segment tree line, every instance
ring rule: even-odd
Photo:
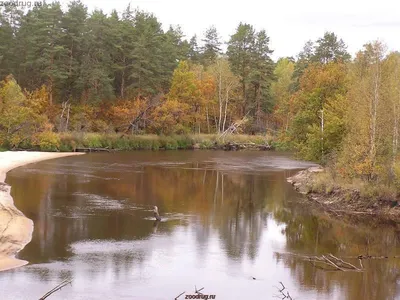
[[[368,43],[353,57],[347,52],[345,43],[332,32],[325,32],[320,39],[306,42],[301,52],[295,57],[284,57],[275,62],[271,58],[270,39],[264,29],[258,30],[248,23],[239,23],[227,41],[222,40],[215,26],[209,27],[201,37],[185,38],[180,27],[171,27],[165,31],[154,15],[128,6],[122,14],[112,11],[109,15],[97,9],[89,13],[87,8],[81,1],[72,1],[64,12],[58,2],[46,3],[25,12],[15,7],[3,7],[0,16],[0,76],[5,79],[0,84],[0,143],[9,147],[19,147],[25,140],[45,139],[56,133],[69,132],[121,132],[135,134],[151,133],[160,134],[221,133],[240,120],[242,125],[239,129],[242,133],[272,135],[277,147],[295,149],[301,158],[332,164],[339,174],[349,177],[361,177],[367,180],[383,179],[387,182],[396,182],[400,169],[398,165],[399,121],[400,56],[398,52],[387,53],[385,45],[377,41]]]
[[[11,75],[24,90],[33,91],[45,86],[50,106],[59,105],[64,112],[80,106],[89,106],[91,110],[101,111],[100,107],[114,105],[113,109],[130,115],[125,117],[136,123],[132,125],[144,132],[180,133],[192,131],[207,133],[224,130],[230,122],[247,114],[254,119],[253,132],[262,130],[265,126],[263,117],[271,111],[272,103],[269,88],[272,81],[274,64],[270,57],[269,38],[264,30],[257,31],[249,24],[240,24],[228,43],[228,52],[222,53],[223,43],[214,25],[207,29],[200,41],[195,35],[187,41],[179,27],[171,27],[165,32],[162,25],[153,14],[129,7],[120,15],[114,10],[108,15],[99,10],[89,13],[87,8],[81,1],[71,1],[66,11],[62,10],[60,3],[55,2],[36,7],[26,12],[12,6],[2,9],[0,19],[0,77]],[[89,119],[94,121],[102,119],[103,123],[79,128],[78,113],[70,112],[71,120],[55,120],[56,116],[51,116],[51,121],[61,130],[84,130],[95,131],[100,127],[119,127],[95,113]],[[182,78],[189,89],[196,86],[195,91],[177,91],[194,93],[191,95],[175,95],[173,99],[170,90],[176,81],[173,77],[174,71],[191,73]],[[183,115],[194,114],[185,117],[186,121],[170,128],[167,120],[163,121],[156,117],[170,109],[181,110]],[[153,112],[152,108],[162,105],[159,111]],[[59,113],[58,119],[65,119],[65,114]],[[208,95],[200,95],[198,90],[202,90]],[[178,100],[179,105],[169,100]],[[81,107],[76,111],[86,110]],[[172,113],[167,117],[174,118]]]
[[[279,141],[284,145],[296,150],[299,156],[305,159],[320,162],[329,166],[334,178],[360,179],[365,182],[383,184],[396,189],[400,188],[400,170],[398,150],[399,130],[400,52],[388,52],[386,47],[380,40],[368,43],[352,58],[344,50],[342,42],[336,40],[336,46],[319,49],[310,43],[306,44],[297,61],[282,59],[276,64],[275,73],[278,79],[273,83],[272,90],[276,100],[274,115],[279,123]],[[397,192],[393,189],[388,191],[386,196],[397,197]],[[325,41],[336,39],[329,33],[325,35]],[[376,193],[381,195],[385,193],[382,189]],[[296,74],[301,74],[297,81]],[[325,53],[321,58],[321,50]]]

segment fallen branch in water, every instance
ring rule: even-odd
[[[361,255],[357,256],[349,256],[344,258],[355,259],[399,259],[400,257],[400,256],[397,255],[393,256],[378,256],[364,255]]]
[[[65,280],[54,288],[41,297],[39,300],[43,300],[47,298],[54,293],[60,290],[64,287],[72,282],[72,279],[69,279]]]
[[[277,295],[274,297],[282,299],[295,300],[290,296],[289,292],[283,284],[282,282],[278,282],[281,284],[282,288],[276,287],[278,290],[280,294],[281,295]]]
[[[325,270],[329,270],[348,271],[355,271],[359,272],[363,271],[363,266],[360,259],[360,262],[361,268],[359,268],[350,263],[343,260],[331,254],[327,256],[323,255],[319,257],[318,256],[308,257],[308,261],[315,267]],[[315,264],[317,263],[327,265],[333,268],[334,269],[330,269],[324,268],[318,265]]]
[[[360,272],[364,271],[364,267],[362,263],[363,256],[353,257],[345,257],[350,258],[358,259],[360,264],[360,268],[346,261],[331,254],[327,255],[317,256],[306,256],[293,253],[283,253],[275,252],[275,254],[278,258],[285,255],[298,257],[302,259],[311,263],[315,267],[323,270],[330,271],[353,271]],[[331,267],[329,268],[323,267],[322,265]]]

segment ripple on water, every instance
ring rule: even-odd
[[[60,208],[52,210],[52,215],[55,217],[76,218],[80,218],[84,216],[95,216],[107,214],[117,211],[122,211],[126,212],[142,210],[143,211],[148,210],[148,206],[138,205],[129,201],[128,199],[114,199],[109,197],[101,196],[96,194],[80,193],[78,192],[73,194],[76,198],[76,205],[71,205],[71,203]]]

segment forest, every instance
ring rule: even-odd
[[[300,158],[317,162],[330,167],[336,177],[383,183],[390,187],[400,188],[400,166],[398,157],[400,116],[400,53],[387,51],[386,46],[380,41],[367,42],[353,57],[348,53],[346,44],[333,32],[322,33],[319,39],[307,41],[296,57],[282,57],[275,62],[271,57],[270,39],[266,31],[245,23],[239,23],[227,41],[222,40],[215,25],[205,29],[202,36],[185,37],[179,25],[165,30],[154,15],[128,6],[124,12],[107,14],[100,10],[89,11],[81,1],[72,1],[64,11],[58,1],[25,11],[10,6],[0,9],[0,144],[3,149],[71,150],[78,144],[93,143],[100,146],[109,145],[111,139],[128,139],[132,136],[150,140],[155,136],[167,139],[173,136],[188,143],[202,135],[218,136],[233,124],[242,124],[236,132],[255,137],[267,137],[277,149],[293,150]]]

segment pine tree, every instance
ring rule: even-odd
[[[242,101],[243,105],[242,112],[243,115],[247,113],[250,105],[249,101],[248,90],[248,83],[249,85],[251,71],[253,54],[255,45],[255,31],[252,25],[240,23],[234,35],[232,35],[228,44],[227,54],[234,74],[239,76],[242,88]]]
[[[87,7],[80,1],[71,1],[68,6],[68,11],[66,12],[62,21],[62,27],[65,34],[64,38],[62,42],[68,53],[67,66],[67,79],[63,81],[61,98],[67,100],[71,98],[74,99],[79,99],[83,91],[76,86],[76,82],[79,81],[80,71],[80,66],[83,62],[85,51],[84,47],[85,43],[84,42],[86,29],[87,15]]]
[[[342,39],[338,39],[334,32],[325,32],[324,36],[316,41],[314,52],[312,59],[315,62],[319,62],[325,64],[331,62],[347,62],[351,57],[347,51],[347,47]]]
[[[240,23],[235,34],[231,36],[228,46],[228,50],[227,54],[232,67],[232,71],[240,77],[242,88],[243,105],[242,114],[244,115],[251,111],[251,116],[255,118],[253,130],[259,131],[264,129],[261,119],[265,113],[270,112],[273,106],[269,92],[271,83],[273,79],[273,73],[274,65],[270,55],[272,52],[269,48],[269,38],[264,30],[256,32],[252,26],[248,24],[244,24]]]
[[[33,10],[28,12],[21,22],[21,39],[25,41],[26,57],[23,67],[26,72],[22,78],[27,81],[32,90],[38,88],[43,84],[47,84],[51,104],[60,91],[62,85],[62,81],[68,77],[68,50],[64,47],[63,42],[65,38],[65,33],[62,27],[63,14],[60,3],[55,2],[34,8]],[[32,74],[38,74],[39,76],[32,77]]]
[[[190,39],[189,44],[188,60],[189,58],[191,62],[195,63],[199,63],[201,58],[200,57],[200,50],[197,41],[197,36],[195,35]]]
[[[274,64],[270,56],[274,52],[269,47],[269,38],[264,30],[256,33],[256,37],[254,51],[252,59],[252,70],[250,75],[251,85],[254,92],[253,99],[256,122],[255,126],[257,131],[263,130],[263,125],[261,120],[265,113],[270,113],[273,107],[272,98],[270,94],[270,87],[274,77],[273,72],[274,68]]]
[[[215,26],[212,26],[206,30],[205,35],[202,41],[204,45],[201,50],[202,61],[205,66],[207,66],[215,62],[216,58],[217,59],[221,52],[221,43],[219,35]]]
[[[14,50],[16,50],[18,42],[16,38],[17,33],[20,28],[20,25],[23,14],[23,11],[14,6],[5,6],[4,10],[0,8],[0,74],[0,78],[4,78],[7,74],[13,74],[16,76],[18,72],[19,61],[18,52]]]
[[[107,17],[102,11],[95,10],[88,19],[83,46],[84,51],[82,63],[80,66],[79,80],[77,82],[77,87],[83,91],[82,100],[87,101],[98,101],[114,97],[113,84],[112,60],[110,53],[110,30]]]

